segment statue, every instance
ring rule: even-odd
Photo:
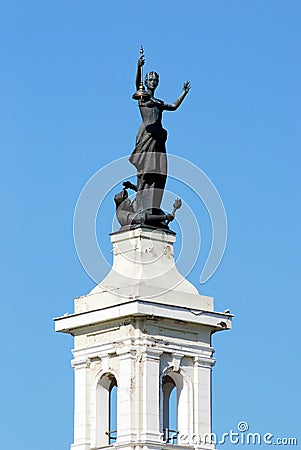
[[[142,122],[136,138],[136,145],[129,159],[137,170],[137,186],[128,181],[122,184],[124,187],[123,192],[115,196],[115,200],[117,211],[117,217],[121,226],[143,224],[168,229],[168,223],[174,218],[174,214],[165,214],[160,207],[166,182],[167,174],[167,160],[165,143],[167,139],[167,132],[162,126],[162,115],[163,111],[175,111],[180,106],[190,89],[190,84],[187,80],[183,85],[181,94],[174,103],[170,104],[156,98],[154,94],[159,82],[159,75],[153,71],[146,74],[145,81],[146,91],[143,82],[143,75],[142,68],[145,63],[143,49],[141,46],[137,69],[136,82],[137,91],[133,94],[133,98],[138,101]],[[132,202],[128,199],[127,189],[131,189],[137,192],[136,199]]]

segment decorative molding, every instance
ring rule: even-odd
[[[116,348],[116,354],[119,358],[120,360],[125,359],[131,358],[132,359],[136,359],[137,353],[138,353],[137,348],[136,348],[133,346],[123,346],[125,347]]]
[[[216,361],[215,359],[216,358],[199,356],[194,358],[194,366],[197,367],[209,368],[210,369],[214,366]]]
[[[143,360],[153,360],[160,361],[160,357],[163,352],[161,349],[154,348],[154,347],[145,346],[141,349],[141,353]]]
[[[169,362],[169,367],[173,367],[175,371],[179,372],[178,371],[180,370],[180,366],[182,358],[185,356],[183,353],[178,353],[174,352],[173,354],[172,352],[172,360],[173,361]]]
[[[106,355],[103,355],[100,357],[101,363],[102,372],[104,373],[106,372],[110,372],[110,357],[107,353]]]
[[[71,366],[75,369],[77,369],[90,368],[91,362],[91,358],[87,357],[88,358],[80,359],[76,358],[71,361]]]
[[[130,299],[119,304],[113,305],[98,309],[55,318],[55,327],[56,331],[75,334],[81,329],[88,327],[88,333],[94,332],[93,325],[115,320],[125,320],[125,318],[146,317],[155,317],[161,320],[167,319],[174,320],[175,318],[182,323],[193,323],[200,326],[207,326],[209,333],[213,332],[221,331],[226,329],[220,326],[221,320],[227,324],[227,329],[230,329],[233,317],[228,314],[210,310],[196,309],[193,305],[189,306],[188,303],[196,304],[196,302],[200,303],[204,297],[189,293],[181,294],[181,300],[185,306],[167,303],[167,301],[162,303],[152,301],[137,299]]]

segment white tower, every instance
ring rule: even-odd
[[[112,269],[104,281],[88,294],[75,300],[75,313],[55,319],[56,331],[69,333],[74,336],[73,362],[75,381],[74,441],[71,450],[93,450],[110,447],[122,450],[139,449],[149,450],[169,449],[175,445],[179,448],[213,449],[211,442],[211,372],[214,362],[211,336],[215,332],[231,328],[232,315],[213,311],[213,298],[199,295],[195,287],[180,275],[175,265],[173,253],[174,234],[160,230],[152,231],[145,227],[112,234],[114,261]]]

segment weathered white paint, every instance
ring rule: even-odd
[[[114,447],[124,450],[148,450],[171,449],[173,445],[162,443],[161,436],[163,429],[163,402],[162,379],[168,374],[178,386],[178,430],[187,435],[211,433],[211,370],[215,362],[211,345],[211,333],[231,327],[232,315],[213,311],[213,298],[200,296],[195,288],[179,274],[174,263],[172,246],[175,240],[173,235],[157,232],[152,233],[139,229],[113,235],[114,262],[112,270],[103,282],[87,295],[75,300],[75,314],[55,318],[56,331],[69,333],[74,336],[73,365],[75,373],[74,441],[71,450],[89,450],[109,447],[106,433],[108,425],[107,414],[109,373],[115,376],[118,387],[118,415],[117,419],[118,437]],[[192,446],[201,449],[213,449],[213,444]],[[178,450],[189,446],[177,445]]]

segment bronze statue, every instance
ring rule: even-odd
[[[145,80],[146,91],[143,82],[143,77],[142,68],[145,62],[142,46],[141,46],[137,69],[136,82],[137,91],[132,97],[138,101],[142,122],[136,138],[136,145],[129,159],[132,164],[137,168],[137,186],[129,182],[123,183],[125,190],[129,188],[135,190],[137,193],[135,201],[131,203],[126,193],[118,194],[118,200],[115,198],[117,209],[117,217],[121,225],[140,224],[147,224],[162,228],[168,228],[168,224],[175,216],[171,214],[165,214],[160,207],[167,177],[167,160],[165,143],[167,139],[167,132],[162,126],[162,115],[163,111],[175,111],[180,106],[190,89],[190,84],[187,80],[183,85],[181,94],[174,103],[170,104],[158,99],[154,95],[159,82],[159,75],[153,71],[146,73]],[[122,198],[127,201],[121,201]]]

